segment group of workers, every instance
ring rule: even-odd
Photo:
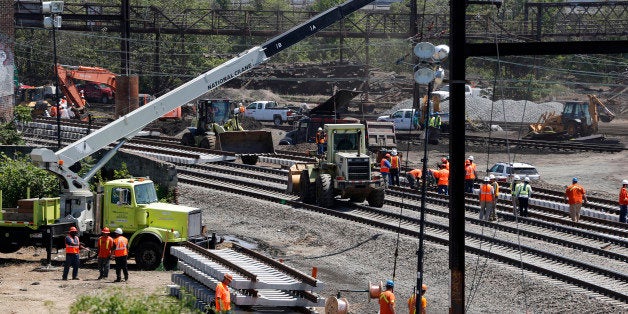
[[[99,274],[98,280],[108,278],[110,266],[110,260],[115,258],[116,266],[116,280],[113,282],[121,282],[122,278],[122,274],[124,274],[124,280],[128,282],[128,270],[127,266],[128,248],[128,240],[124,236],[121,228],[117,228],[114,232],[114,236],[111,238],[109,228],[105,227],[101,230],[101,235],[98,239],[97,244],[98,253],[97,255]],[[80,241],[77,228],[73,226],[69,228],[69,234],[65,237],[66,257],[63,271],[62,280],[67,280],[70,267],[72,267],[72,280],[80,280],[78,273],[80,264],[79,259],[81,249],[87,249]]]
[[[395,309],[394,280],[387,280],[385,290],[380,292],[379,299],[379,314],[394,314],[396,313]],[[419,309],[419,314],[426,314],[427,302],[425,295],[427,289],[427,285],[422,284],[421,295],[421,303]],[[417,314],[416,297],[414,291],[408,300],[408,304],[409,314]]]
[[[483,178],[479,191],[480,208],[479,219],[492,221],[496,220],[495,210],[499,196],[499,185],[493,174]],[[522,179],[519,175],[515,175],[510,185],[513,214],[523,217],[528,217],[529,200],[533,192],[529,176]],[[571,185],[566,188],[564,198],[569,206],[569,214],[572,222],[579,222],[582,204],[587,204],[586,190],[579,184],[578,177],[573,177]],[[429,172],[437,181],[437,193],[448,195],[449,161],[444,156],[438,166],[439,170],[429,168]],[[478,176],[477,169],[473,156],[469,156],[465,162],[465,182],[464,189],[465,193],[473,193],[474,184]],[[628,180],[623,180],[619,193],[619,222],[628,223]],[[422,172],[419,168],[406,171],[406,178],[411,188],[419,188],[419,183],[422,177]],[[388,175],[388,169],[391,165],[382,159],[380,166],[385,182]]]

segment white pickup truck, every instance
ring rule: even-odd
[[[449,85],[444,85],[444,86],[439,89],[440,90],[434,91],[432,93],[432,97],[436,96],[440,98],[441,102],[449,98]],[[474,88],[467,84],[465,84],[465,97],[481,97],[481,93],[482,89],[480,88]]]
[[[400,109],[389,115],[381,116],[377,117],[377,121],[384,122],[393,122],[395,130],[413,130],[418,128],[418,120],[413,118],[415,114],[416,109]],[[441,121],[444,125],[449,123],[449,112],[440,112]]]
[[[272,121],[277,126],[281,125],[285,122],[292,124],[300,119],[302,116],[295,111],[289,108],[281,107],[274,101],[256,101],[249,104],[246,108],[244,115],[259,121]]]

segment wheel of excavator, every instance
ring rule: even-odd
[[[183,135],[181,139],[181,144],[187,146],[195,146],[195,143],[193,134],[190,132],[188,132]]]
[[[215,149],[215,140],[216,142],[215,136],[211,135],[209,135],[202,139],[199,146],[202,148],[211,149]]]

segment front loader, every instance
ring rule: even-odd
[[[366,200],[372,207],[383,207],[385,194],[384,183],[379,172],[372,171],[372,166],[374,162],[367,152],[365,142],[365,126],[361,124],[328,124],[324,126],[327,136],[327,151],[315,164],[295,164],[290,169],[288,177],[288,192],[299,195],[304,203],[314,203],[323,207],[333,207],[337,196],[348,199],[353,202],[362,202]]]
[[[274,145],[271,132],[265,131],[245,131],[242,127],[239,115],[234,116],[231,102],[228,100],[215,100],[203,99],[197,102],[197,120],[196,127],[190,127],[188,132],[183,135],[181,142],[184,145],[231,152],[239,154],[244,164],[255,164],[258,158],[258,154],[270,154],[274,153]]]

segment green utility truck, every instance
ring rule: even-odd
[[[369,205],[375,207],[382,207],[384,203],[385,192],[383,180],[380,173],[372,170],[374,161],[367,152],[365,137],[365,126],[361,124],[326,124],[324,128],[327,138],[327,150],[318,163],[310,164],[295,164],[290,168],[288,180],[288,192],[300,195],[303,202],[316,204],[325,207],[334,207],[336,195],[342,198],[347,198],[354,202],[368,201]]]
[[[5,253],[14,252],[25,246],[51,246],[58,249],[63,248],[65,235],[70,227],[78,224],[82,241],[93,248],[102,227],[121,228],[129,241],[129,251],[135,258],[136,262],[141,269],[152,270],[160,265],[163,249],[190,240],[202,238],[201,209],[158,202],[155,188],[152,181],[144,178],[133,178],[131,179],[120,179],[107,182],[94,197],[88,200],[88,211],[81,211],[66,204],[62,206],[60,198],[32,198],[19,200],[17,208],[6,208],[0,214],[0,252]],[[176,259],[164,253],[164,265],[168,268],[173,268],[176,264]]]

